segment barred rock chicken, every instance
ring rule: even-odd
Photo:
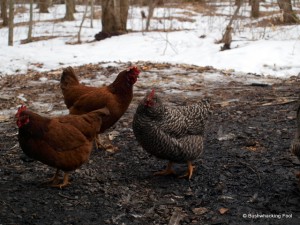
[[[68,180],[70,171],[72,171],[78,168],[84,163],[88,161],[93,145],[93,141],[102,124],[102,118],[110,114],[106,108],[94,111],[83,115],[68,115],[59,117],[51,118],[44,117],[28,110],[27,110],[26,106],[21,106],[16,113],[17,125],[19,129],[18,138],[21,148],[26,155],[45,164],[57,169],[55,175],[46,183],[50,183],[54,187],[64,187],[69,184]],[[64,171],[63,183],[59,184],[59,173],[60,169]]]
[[[165,170],[155,173],[155,175],[163,175],[174,174],[172,167],[173,163],[188,163],[188,168],[187,173],[180,177],[186,177],[191,178],[193,173],[193,168],[192,161],[200,157],[203,151],[203,139],[205,127],[205,124],[211,112],[209,102],[205,100],[193,105],[185,106],[168,107],[164,105],[160,98],[156,95],[153,89],[140,103],[137,108],[133,121],[133,131],[137,140],[147,152],[159,158],[169,160],[169,162]]]
[[[78,79],[72,67],[69,67],[63,70],[61,81],[61,87],[64,98],[65,103],[71,114],[79,115],[95,110],[107,107],[110,113],[109,117],[103,118],[102,125],[100,131],[101,134],[107,129],[114,125],[126,111],[133,98],[133,86],[136,82],[140,71],[134,66],[126,70],[120,72],[114,82],[107,86],[99,87],[95,87],[87,86],[80,84]]]
[[[297,129],[296,134],[292,142],[291,147],[292,152],[300,161],[300,104],[297,110],[297,118],[296,116]],[[300,172],[298,172],[296,176],[299,178],[299,183],[300,181]]]

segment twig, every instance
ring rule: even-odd
[[[16,216],[17,214],[13,208],[8,204],[4,201],[1,201],[2,203],[12,210],[12,211]]]
[[[78,200],[78,198],[74,198],[63,194],[59,192],[58,195],[64,198],[71,200]]]
[[[260,175],[257,170],[247,163],[240,161],[237,162],[239,163],[246,166],[248,168],[254,173],[255,173],[258,178],[259,186],[261,186],[261,179]],[[238,165],[231,163],[233,164],[227,164],[230,166],[236,166]]]
[[[299,101],[297,100],[299,99],[293,100],[287,100],[289,99],[286,100],[282,102],[274,102],[276,103],[271,102],[265,103],[260,105],[263,106],[267,106],[282,105],[289,104],[295,102]]]
[[[247,167],[253,172],[257,175],[259,182],[259,186],[261,186],[261,179],[260,175],[256,169],[252,167],[247,163],[240,161],[238,161],[239,163],[246,166]]]
[[[170,45],[171,49],[177,54],[178,54],[177,50],[175,48],[169,40],[168,37],[168,32],[166,32],[166,38],[164,38],[166,42],[165,48],[163,52],[163,55],[165,55],[168,45]]]

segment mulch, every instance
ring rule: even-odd
[[[158,64],[146,62],[136,62],[142,69],[141,76],[136,85],[134,99],[128,110],[115,126],[101,136],[105,139],[110,132],[115,132],[115,137],[112,141],[117,150],[109,151],[94,149],[89,162],[71,174],[71,185],[63,189],[58,189],[40,185],[41,182],[54,173],[54,169],[25,157],[17,142],[17,128],[15,124],[14,115],[18,105],[24,103],[34,111],[51,116],[67,113],[59,86],[59,80],[62,69],[44,73],[30,71],[25,75],[6,76],[1,78],[0,85],[0,224],[47,224],[51,225],[88,224],[160,224],[212,224],[216,225],[253,224],[284,224],[295,225],[300,223],[300,198],[299,185],[295,174],[300,168],[299,160],[290,153],[290,144],[295,134],[296,126],[295,120],[298,101],[300,80],[296,77],[284,80],[242,74],[232,71],[222,71],[209,67],[200,67],[184,65]],[[135,139],[131,128],[132,118],[138,102],[151,87],[156,88],[166,103],[172,105],[183,105],[192,103],[203,97],[210,97],[213,103],[214,112],[209,124],[205,140],[205,150],[202,158],[195,163],[195,172],[191,180],[179,179],[175,176],[157,177],[152,174],[165,166],[166,162],[149,155],[141,148]],[[89,85],[112,82],[117,72],[127,67],[130,63],[98,63],[74,68],[80,77]],[[179,175],[186,170],[186,164],[178,164],[175,168]]]

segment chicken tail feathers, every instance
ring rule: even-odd
[[[79,81],[77,77],[73,68],[72,67],[68,67],[64,69],[62,74],[60,84],[61,84],[61,88],[63,89],[67,87],[67,86],[74,85],[78,85],[79,83]]]

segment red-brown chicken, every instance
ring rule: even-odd
[[[21,148],[25,154],[32,158],[57,169],[55,175],[46,183],[50,183],[54,187],[59,187],[61,188],[69,184],[68,180],[70,171],[72,171],[78,168],[84,163],[88,161],[93,145],[93,141],[100,129],[103,118],[109,115],[109,111],[106,108],[98,110],[82,115],[68,115],[59,117],[51,118],[44,117],[37,114],[26,109],[26,106],[21,106],[16,113],[17,125],[19,129],[18,138]],[[60,170],[64,171],[63,183],[59,184],[59,172]]]
[[[102,125],[100,131],[102,133],[116,123],[125,112],[129,106],[132,100],[133,96],[133,86],[136,82],[140,72],[137,67],[133,66],[126,70],[120,72],[114,81],[114,82],[107,86],[99,87],[93,87],[87,86],[80,84],[78,79],[72,67],[69,67],[63,70],[61,81],[61,87],[64,98],[65,103],[71,114],[79,115],[95,110],[107,107],[110,113],[109,117],[103,118]]]

